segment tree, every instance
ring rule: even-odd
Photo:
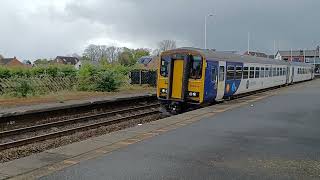
[[[158,46],[159,52],[167,51],[168,50],[175,49],[176,47],[176,41],[172,40],[164,40],[160,42],[159,41]]]
[[[150,55],[150,51],[151,50],[147,49],[139,48],[141,49],[137,49],[133,51],[133,58],[137,63],[137,60],[144,56],[148,56]]]
[[[0,59],[4,59],[3,55],[0,54]]]
[[[121,48],[113,46],[111,46],[107,48],[106,53],[107,59],[108,59],[110,63],[112,63],[116,62],[118,57],[119,57],[119,55],[121,52]]]
[[[89,60],[94,62],[99,61],[100,55],[100,47],[96,45],[92,44],[88,46],[84,51],[84,52],[83,56],[87,57]]]
[[[34,61],[34,65],[38,66],[41,65],[48,65],[49,63],[50,62],[46,59],[36,59],[38,60]]]
[[[118,58],[118,62],[122,65],[128,66],[133,65],[137,62],[134,61],[133,53],[131,49],[124,47],[123,49],[122,47],[122,52],[120,53]]]

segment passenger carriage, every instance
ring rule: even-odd
[[[207,50],[192,48],[181,48],[164,52],[161,54],[158,78],[158,88],[157,92],[158,98],[165,109],[171,111],[180,111],[191,105],[201,105],[223,100],[241,94],[282,85],[286,85],[302,81],[310,80],[314,78],[313,70],[312,66],[304,63],[293,63],[277,60],[251,56],[222,53],[211,50]]]

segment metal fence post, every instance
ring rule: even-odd
[[[142,85],[142,70],[140,70],[139,73],[139,85]]]

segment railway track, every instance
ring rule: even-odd
[[[102,113],[74,118],[43,124],[27,127],[5,131],[0,132],[0,139],[3,143],[0,144],[0,150],[3,150],[22,146],[45,140],[71,135],[77,132],[80,132],[98,128],[102,126],[107,126],[119,123],[126,121],[145,117],[157,114],[159,114],[159,103],[153,103],[151,104],[143,105],[134,107]],[[58,129],[73,124],[78,124],[78,127],[69,128],[61,130],[57,130],[53,132],[46,133],[42,133],[39,131],[54,128]],[[37,134],[36,132],[40,132],[39,135],[29,136],[25,137],[22,135],[31,132]],[[12,139],[12,136],[19,136],[23,137],[13,140],[3,140],[6,139]],[[129,115],[121,116],[124,114],[128,114]],[[95,121],[91,123],[90,121]]]

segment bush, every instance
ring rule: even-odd
[[[19,97],[27,97],[29,95],[35,95],[35,90],[34,88],[27,79],[18,78],[16,84],[16,86],[15,86],[13,91],[14,95],[14,96]]]
[[[9,78],[11,75],[10,70],[4,67],[0,67],[0,78]]]
[[[95,81],[96,86],[95,90],[97,91],[104,92],[109,92],[117,90],[120,86],[121,84],[121,80],[115,72],[109,71],[102,71],[98,73],[98,76],[96,82]]]
[[[79,70],[78,77],[78,90],[85,91],[93,91],[108,92],[117,90],[120,86],[122,84],[124,75],[120,71],[115,69],[110,65],[104,65],[101,67],[97,67],[93,65],[89,64],[86,64],[82,66],[83,67]]]

